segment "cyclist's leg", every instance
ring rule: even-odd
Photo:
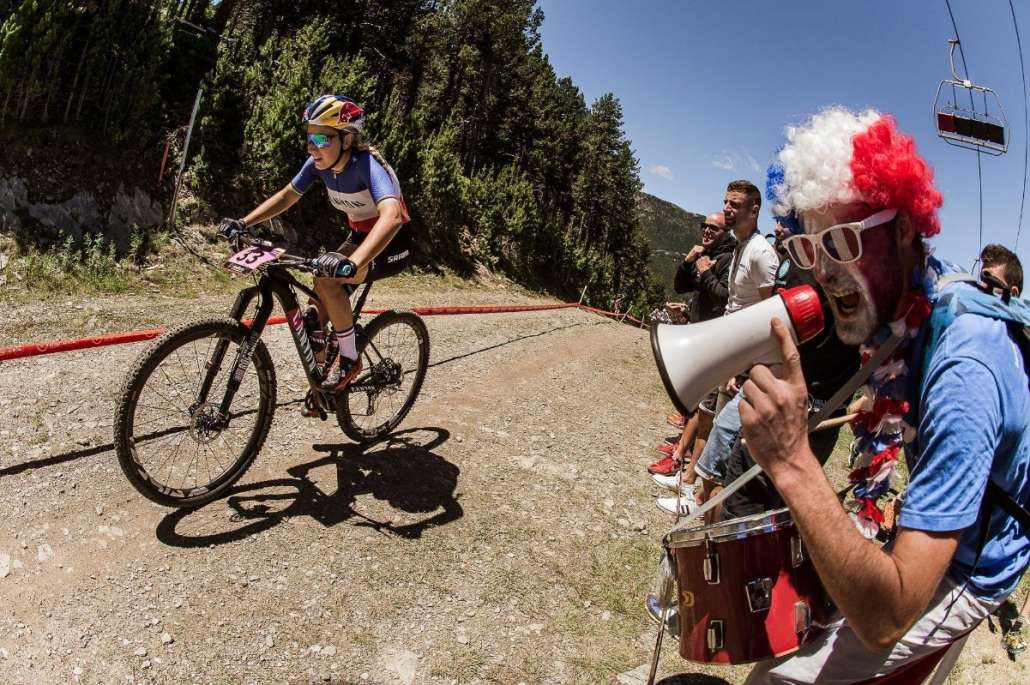
[[[406,224],[402,227],[383,251],[372,261],[367,278],[369,282],[391,277],[400,273],[410,265],[413,239],[410,224]]]
[[[366,267],[354,279],[314,278],[314,288],[322,302],[311,301],[317,308],[321,325],[324,329],[328,322],[332,320],[335,330],[341,330],[353,326],[353,319],[348,290],[340,285],[355,279],[358,283],[363,281],[369,271]],[[336,251],[346,256],[350,256],[360,243],[360,239],[356,240],[352,232]]]
[[[314,282],[314,288],[321,301],[320,315],[324,313],[338,333],[347,329],[353,327],[353,315],[348,290],[344,286],[348,284],[359,284],[364,282],[367,272],[367,267],[352,278],[327,278],[315,277]]]
[[[321,299],[326,314],[338,333],[353,327],[353,314],[349,296],[350,290],[341,286],[348,285],[355,286],[366,281],[370,282],[395,275],[410,264],[412,239],[410,225],[405,225],[375,259],[353,278],[315,278],[315,290]],[[338,250],[342,253],[348,255],[358,246],[363,238],[352,235]]]

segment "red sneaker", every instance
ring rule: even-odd
[[[309,418],[320,418],[324,421],[326,418],[325,414],[316,406],[314,398],[310,390],[306,395],[301,412],[302,416]]]
[[[677,473],[679,469],[679,462],[675,458],[671,456],[666,456],[654,463],[647,466],[647,471],[652,474],[665,475],[671,475]]]
[[[677,411],[678,412],[674,412],[667,417],[667,422],[674,427],[682,429],[685,425],[685,419],[683,415]]]
[[[664,442],[654,447],[654,449],[659,452],[668,456],[671,456],[675,451],[677,447],[677,444]]]
[[[344,389],[349,382],[362,370],[362,364],[360,359],[353,360],[346,358],[341,354],[338,354],[325,372],[321,386],[323,390],[338,392]]]

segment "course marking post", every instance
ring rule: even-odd
[[[174,222],[181,182],[188,157],[190,142],[196,119],[203,93],[203,88],[199,88],[197,93],[188,128],[184,145],[179,171],[176,178],[168,221],[168,225],[174,228]]]

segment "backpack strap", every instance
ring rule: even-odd
[[[977,278],[968,272],[953,272],[942,274],[937,281],[937,286],[938,290],[942,289],[948,284],[956,282],[970,282],[974,283],[978,282]]]
[[[995,500],[995,504],[1005,510],[1005,512],[1015,519],[1023,526],[1027,529],[1027,534],[1030,535],[1030,512],[1020,504],[1007,492],[999,486],[992,480],[988,480],[986,492],[986,495]]]

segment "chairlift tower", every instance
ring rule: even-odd
[[[943,80],[938,87],[933,107],[938,135],[948,143],[955,146],[979,151],[996,156],[1006,153],[1008,149],[1007,119],[999,97],[992,88],[975,84],[967,78],[960,78],[955,70],[954,53],[959,43],[958,39],[949,39],[949,57],[952,79]],[[959,105],[960,99],[964,100],[968,96],[969,106]],[[951,97],[947,98],[949,90]]]

